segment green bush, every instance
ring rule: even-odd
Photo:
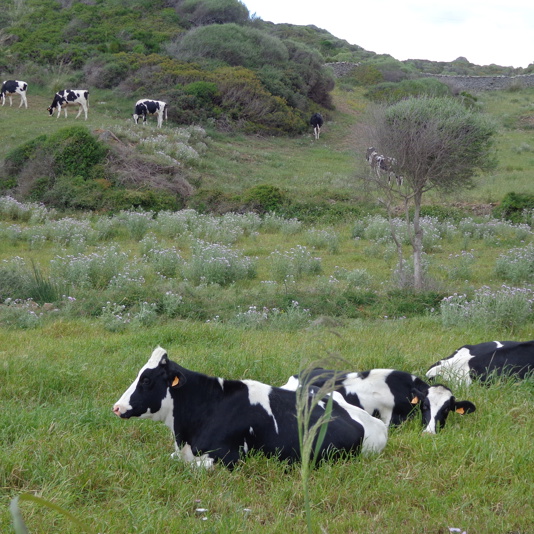
[[[205,104],[211,104],[217,99],[218,95],[218,89],[216,84],[212,82],[202,81],[197,81],[186,85],[183,89],[186,94],[194,96],[200,103]]]
[[[157,211],[170,210],[177,210],[183,207],[182,202],[174,195],[166,191],[149,189],[145,190],[121,189],[116,189],[112,190],[108,190],[103,199],[103,207],[111,211],[127,210],[133,208],[138,208]]]
[[[195,26],[199,26],[213,24],[221,24],[230,23],[245,24],[248,20],[249,16],[249,12],[245,5],[237,0],[186,0],[176,5],[176,12]]]
[[[412,97],[428,96],[429,97],[445,97],[451,95],[451,90],[447,85],[433,78],[423,78],[415,80],[404,80],[398,83],[388,82],[381,83],[373,87],[369,88],[365,96],[376,102],[381,102],[391,104]]]
[[[258,68],[265,64],[273,64],[277,65],[286,64],[288,60],[288,51],[281,40],[255,28],[241,26],[233,23],[229,24],[219,24],[199,27],[190,31],[168,50],[177,58],[188,61],[211,60],[232,66],[242,66],[248,68]]]
[[[271,212],[278,211],[285,202],[285,197],[282,191],[278,188],[274,186],[263,184],[251,188],[244,193],[243,198],[244,202],[254,209],[264,212]]]
[[[41,135],[15,148],[8,153],[5,159],[5,173],[6,177],[11,178],[19,174],[26,163],[32,158],[36,151],[45,143],[47,136],[45,135]]]
[[[43,145],[44,150],[53,152],[54,156],[54,170],[57,175],[64,175],[81,176],[85,179],[91,178],[93,169],[97,164],[102,162],[109,151],[104,144],[98,141],[94,135],[84,126],[72,126],[58,130],[48,138]]]
[[[498,207],[494,208],[493,213],[494,216],[500,218],[504,218],[516,223],[524,222],[524,211],[534,211],[534,194],[509,192],[505,196]]]

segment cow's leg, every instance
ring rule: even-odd
[[[157,117],[157,125],[160,129],[162,126],[163,120],[163,116],[161,112],[158,112]]]
[[[83,107],[82,105],[79,105],[79,110],[75,118],[76,120],[79,117],[82,111]]]

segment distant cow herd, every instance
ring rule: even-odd
[[[425,433],[437,434],[451,412],[462,414],[472,413],[477,409],[471,401],[457,401],[450,388],[441,384],[430,384],[407,372],[391,369],[374,369],[362,372],[343,373],[319,368],[290,377],[285,385],[277,387],[253,380],[230,380],[209,376],[186,369],[169,359],[166,349],[157,347],[134,381],[113,407],[113,413],[122,418],[140,417],[160,421],[170,428],[174,436],[175,450],[172,456],[200,467],[208,468],[219,462],[230,468],[252,451],[261,451],[266,455],[291,462],[300,460],[298,416],[298,395],[304,395],[305,401],[310,403],[310,426],[319,423],[325,426],[322,442],[317,445],[318,458],[330,458],[349,453],[379,453],[386,447],[389,425],[399,425],[420,410]],[[433,381],[438,375],[457,383],[479,380],[489,384],[494,377],[507,376],[522,379],[534,376],[534,342],[496,341],[461,347],[450,356],[432,365],[425,375]]]
[[[51,104],[47,109],[51,117],[57,109],[57,118],[59,118],[63,108],[65,117],[68,117],[67,106],[79,106],[79,111],[75,118],[78,118],[83,110],[86,121],[88,116],[89,100],[89,91],[84,89],[63,89],[56,93]],[[161,128],[164,120],[167,120],[168,108],[168,104],[164,101],[149,99],[140,99],[135,103],[133,117],[133,119],[136,125],[141,117],[143,125],[146,125],[148,116],[153,115],[157,120],[157,126]],[[8,97],[12,107],[12,97],[17,94],[20,96],[21,100],[19,107],[28,107],[27,98],[27,91],[28,85],[26,82],[17,80],[8,80],[3,82],[0,97],[3,106]],[[319,139],[321,128],[323,124],[323,116],[319,113],[314,113],[310,119],[315,139]]]
[[[54,95],[52,103],[47,109],[51,117],[57,110],[57,118],[60,118],[62,108],[66,118],[68,115],[67,106],[79,106],[78,113],[75,118],[78,118],[83,110],[85,119],[87,121],[89,105],[89,91],[84,89],[65,89],[59,91]],[[134,108],[133,119],[137,125],[139,118],[143,118],[143,124],[147,124],[147,116],[152,115],[157,118],[157,126],[161,128],[164,120],[167,120],[167,103],[158,100],[142,99],[137,101]],[[8,98],[11,107],[12,105],[12,97],[18,94],[21,99],[19,107],[28,107],[27,96],[28,83],[18,80],[8,80],[3,82],[1,90],[0,97],[3,106]]]

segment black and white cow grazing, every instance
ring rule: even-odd
[[[419,405],[421,409],[424,428],[425,432],[436,433],[439,428],[444,426],[448,415],[451,410],[463,414],[475,411],[475,407],[470,401],[456,401],[450,389],[442,385],[436,385],[430,386],[419,378],[407,372],[389,369],[375,369],[363,372],[339,373],[331,370],[317,369],[310,375],[313,385],[321,386],[327,377],[334,377],[338,387],[337,391],[344,397],[347,402],[360,407],[370,414],[380,418],[387,425],[398,425],[410,417],[414,412],[415,405]],[[295,390],[299,383],[299,376],[294,374],[282,388],[291,390]]]
[[[164,119],[167,120],[167,103],[162,101],[143,99],[136,102],[133,117],[135,123],[138,124],[139,117],[143,117],[143,125],[145,125],[147,121],[147,115],[157,115],[157,126],[161,128]]]
[[[164,422],[174,433],[176,449],[174,455],[203,467],[211,467],[217,460],[230,467],[249,451],[255,450],[285,460],[296,460],[300,458],[296,408],[296,393],[251,380],[227,380],[208,376],[188,370],[168,359],[167,353],[162,347],[157,347],[144,367],[140,370],[136,379],[113,407],[113,412],[122,418],[139,417]],[[338,451],[381,451],[387,442],[387,428],[382,422],[369,416],[366,412],[348,405],[340,398],[341,404],[333,400],[332,413],[320,453],[322,458]],[[325,406],[317,405],[312,414],[312,424],[324,414]]]
[[[366,159],[372,170],[376,173],[379,178],[383,174],[387,176],[389,185],[394,179],[397,186],[402,186],[403,182],[403,177],[396,172],[397,162],[395,158],[388,157],[378,153],[374,147],[369,147],[366,151]]]
[[[513,341],[494,341],[471,345],[465,345],[456,350],[452,355],[433,364],[426,373],[427,377],[432,378],[439,376],[448,380],[455,380],[469,385],[474,378],[484,382],[496,375],[513,376],[522,379],[529,374],[534,374],[534,341],[517,342]]]
[[[12,95],[19,94],[21,98],[20,107],[24,104],[26,108],[28,107],[27,102],[27,98],[26,94],[28,85],[25,81],[12,80],[3,81],[0,97],[2,101],[2,106],[5,104],[6,96],[9,97],[10,107],[12,104]]]
[[[312,125],[314,133],[315,139],[318,140],[320,136],[321,127],[323,126],[323,118],[321,114],[319,113],[315,113],[311,116],[310,120],[310,124]]]
[[[61,109],[64,108],[65,117],[67,117],[67,107],[70,105],[75,105],[80,106],[76,119],[78,118],[83,109],[85,116],[85,120],[87,120],[89,101],[89,92],[86,90],[72,90],[66,89],[60,91],[55,94],[52,104],[48,109],[50,115],[52,115],[57,107],[58,112],[57,117],[58,119],[61,113]]]

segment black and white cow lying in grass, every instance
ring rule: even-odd
[[[162,347],[157,347],[134,381],[113,407],[113,412],[122,418],[139,417],[164,422],[174,433],[176,449],[174,455],[203,467],[209,467],[219,461],[228,466],[232,466],[249,451],[261,451],[267,455],[291,461],[300,459],[296,406],[296,393],[251,380],[228,380],[207,376],[184,368],[168,359],[167,352]],[[349,405],[340,396],[333,402],[332,411],[320,453],[322,459],[338,452],[380,452],[387,442],[387,427],[379,420],[371,417],[364,411]],[[315,407],[312,413],[311,425],[325,413],[323,404]]]
[[[2,107],[5,104],[6,96],[9,98],[10,106],[12,106],[12,95],[19,94],[21,98],[20,107],[24,104],[26,108],[28,107],[26,94],[28,85],[26,82],[17,80],[8,80],[3,82],[1,90],[0,97],[2,101]]]
[[[312,125],[314,133],[315,139],[318,140],[320,136],[321,128],[323,125],[323,118],[321,114],[319,113],[315,113],[311,116],[310,120],[310,124]]]
[[[60,118],[62,107],[64,110],[65,117],[67,117],[67,107],[73,105],[79,106],[79,111],[75,118],[78,119],[83,109],[85,116],[85,120],[87,120],[89,103],[89,92],[86,90],[72,90],[66,89],[60,91],[55,94],[52,104],[48,109],[50,115],[52,116],[55,110],[58,109],[57,118]]]
[[[512,376],[522,379],[529,375],[534,376],[534,341],[517,342],[513,341],[494,341],[471,345],[465,345],[456,350],[452,355],[433,364],[425,374],[429,379],[438,376],[444,379],[469,384],[475,379],[484,382],[495,376]]]
[[[389,369],[375,369],[363,372],[340,373],[330,370],[316,369],[316,379],[312,373],[310,377],[313,384],[319,386],[323,384],[326,377],[335,377],[335,381],[338,387],[337,391],[344,397],[347,402],[363,409],[370,414],[379,418],[387,425],[399,425],[413,414],[417,404],[421,407],[422,419],[425,432],[436,433],[439,428],[444,426],[449,413],[453,411],[463,414],[475,411],[475,405],[468,401],[456,401],[450,389],[442,385],[436,385],[430,386],[419,378],[407,372]],[[294,374],[282,388],[292,390],[296,390],[299,384],[299,376]]]
[[[164,119],[167,120],[167,103],[162,101],[144,99],[136,101],[133,117],[135,123],[138,124],[139,117],[143,117],[143,125],[147,124],[147,115],[153,115],[157,116],[157,126],[161,128]]]

